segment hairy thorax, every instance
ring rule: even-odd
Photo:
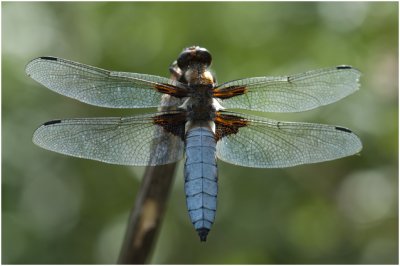
[[[193,121],[197,121],[201,120],[210,121],[214,120],[215,116],[215,109],[213,106],[213,89],[215,84],[213,75],[205,68],[198,65],[188,70],[185,73],[185,78],[190,89],[190,97],[186,103],[186,109],[188,113],[188,118]]]

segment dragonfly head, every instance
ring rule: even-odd
[[[187,48],[186,48],[182,51],[177,60],[178,67],[183,70],[187,69],[188,68],[193,65],[202,65],[206,67],[207,69],[211,64],[212,58],[210,53],[207,49],[197,46],[192,46]]]

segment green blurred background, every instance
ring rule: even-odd
[[[362,138],[364,148],[360,155],[329,162],[283,169],[250,169],[219,162],[219,195],[216,222],[206,243],[201,243],[188,218],[183,190],[182,161],[177,172],[164,222],[150,263],[277,264],[398,263],[398,2],[379,2],[239,3],[154,3],[44,3],[2,2],[2,262],[23,264],[70,263],[116,263],[129,212],[133,205],[144,168],[115,166],[61,155],[38,148],[31,141],[32,132],[43,122],[57,118],[133,115],[144,110],[116,110],[93,107],[54,93],[28,78],[23,70],[27,62],[37,56],[52,55],[108,69],[169,76],[168,67],[184,47],[196,44],[209,49],[213,56],[213,67],[219,82],[254,76],[290,74],[323,67],[349,63],[363,71],[360,91],[337,103],[311,111],[295,114],[257,114],[277,119],[335,124],[351,128]]]

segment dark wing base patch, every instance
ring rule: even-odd
[[[184,112],[169,112],[164,114],[158,115],[153,117],[153,123],[160,126],[166,131],[174,135],[180,137],[183,141],[185,135],[186,113]]]
[[[158,92],[166,94],[179,98],[188,97],[188,90],[180,87],[171,85],[170,84],[160,83],[156,83],[154,87]]]
[[[213,97],[216,97],[222,99],[226,99],[240,95],[247,93],[248,90],[246,86],[228,86],[230,87],[222,88],[218,88],[213,91]]]
[[[217,112],[216,115],[215,121],[216,127],[216,131],[215,135],[216,141],[220,140],[220,139],[229,135],[238,133],[239,129],[248,125],[249,121],[239,116],[229,114],[225,114],[222,112]]]

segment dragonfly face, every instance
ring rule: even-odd
[[[143,166],[168,164],[182,159],[185,153],[185,190],[190,218],[202,241],[204,242],[215,218],[217,190],[217,167],[216,158],[240,166],[263,168],[280,168],[332,160],[358,153],[363,148],[360,139],[349,129],[337,126],[307,123],[277,121],[259,117],[226,111],[230,108],[268,112],[300,112],[335,102],[358,90],[360,72],[348,65],[311,71],[289,76],[248,78],[217,84],[209,69],[212,57],[206,49],[195,46],[185,49],[170,67],[173,79],[144,74],[109,71],[54,57],[40,57],[29,62],[26,69],[28,75],[51,90],[86,103],[102,107],[121,108],[136,108],[163,107],[160,112],[130,117],[65,119],[46,122],[34,132],[33,142],[46,149],[65,154],[114,164]],[[170,97],[171,101],[163,101],[165,96]]]

